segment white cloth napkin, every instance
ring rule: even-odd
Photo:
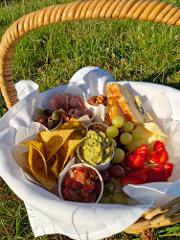
[[[62,200],[57,196],[36,185],[29,181],[22,175],[19,167],[14,159],[13,150],[16,143],[33,134],[39,131],[40,127],[38,124],[31,124],[33,113],[37,106],[48,107],[49,99],[56,93],[60,91],[80,93],[85,100],[91,95],[102,94],[104,93],[106,81],[114,81],[113,77],[105,71],[97,67],[87,67],[80,70],[72,77],[68,86],[60,86],[40,94],[38,85],[31,81],[21,81],[16,84],[16,87],[20,101],[11,109],[6,113],[0,121],[0,154],[1,158],[0,165],[0,175],[14,192],[25,202],[31,226],[34,233],[35,237],[47,234],[53,234],[58,233],[66,235],[74,239],[91,240],[95,240],[110,236],[124,230],[138,219],[147,209],[153,205],[160,205],[180,195],[180,182],[179,178],[180,172],[180,150],[177,148],[180,143],[180,110],[178,107],[180,100],[180,91],[167,87],[148,83],[126,82],[121,82],[131,87],[135,91],[142,95],[145,100],[146,108],[153,110],[157,119],[169,136],[170,141],[169,148],[172,154],[171,162],[175,165],[171,179],[172,182],[156,183],[151,183],[140,185],[128,185],[123,189],[127,194],[138,201],[138,204],[126,206],[124,205],[100,204],[88,204],[68,202]],[[94,109],[94,112],[102,116],[104,109],[98,110]],[[161,110],[163,105],[164,111]]]

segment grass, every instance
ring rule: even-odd
[[[40,29],[31,33],[24,38],[17,47],[16,54],[13,60],[14,68],[14,77],[15,81],[22,79],[32,79],[38,83],[41,91],[51,88],[63,83],[67,83],[71,76],[79,69],[85,66],[92,65],[99,66],[110,72],[118,80],[123,80],[146,81],[164,84],[180,89],[180,47],[179,43],[180,39],[180,33],[179,28],[163,25],[158,23],[154,24],[129,20],[113,21],[107,20],[91,21],[87,21],[69,22]],[[21,200],[16,197],[2,180],[0,180],[0,239],[5,240],[17,239],[19,240],[34,239],[30,227],[24,206]],[[71,2],[68,0],[33,0],[29,1],[21,0],[5,0],[0,2],[0,35],[1,37],[11,23],[24,14],[52,4],[58,3]],[[180,239],[180,223],[176,225],[156,230],[154,234],[155,238],[161,240]],[[132,236],[122,233],[108,239],[109,240],[131,239],[136,240],[141,238],[138,236]],[[62,236],[56,235],[37,238],[42,240],[53,239],[69,239]],[[3,115],[6,110],[2,97],[1,96],[0,114]],[[180,0],[167,0],[180,7]]]

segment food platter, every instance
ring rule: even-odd
[[[105,189],[100,203],[123,203],[128,202],[128,198],[124,202],[125,196],[121,189],[124,186],[128,184],[142,184],[152,182],[167,181],[172,173],[174,165],[168,161],[170,157],[166,147],[168,141],[168,137],[163,131],[156,121],[154,116],[144,108],[143,102],[150,102],[146,96],[141,96],[129,83],[124,85],[120,83],[110,82],[104,85],[105,95],[99,94],[95,96],[91,96],[85,100],[79,95],[75,91],[70,93],[64,92],[65,93],[58,92],[49,98],[49,109],[38,108],[33,115],[33,120],[44,126],[46,131],[41,131],[31,140],[25,140],[19,143],[17,147],[25,148],[27,150],[21,153],[22,157],[16,157],[17,162],[24,171],[28,175],[49,191],[53,191],[58,186],[58,177],[71,159],[74,158],[76,163],[80,162],[96,168],[102,177]],[[72,184],[79,186],[72,194],[73,189],[69,190],[69,194],[75,198],[65,198],[70,200],[79,199],[80,202],[84,202],[83,198],[80,200],[78,196],[84,188],[81,179],[85,173],[77,174],[77,179],[71,180]],[[97,122],[91,117],[96,114],[91,109],[86,106],[86,102],[96,110],[99,106],[105,108],[104,112],[103,121]],[[88,187],[87,183],[86,189],[92,189],[91,195],[95,190],[91,183]],[[90,123],[85,125],[82,120],[86,116]],[[67,196],[68,188],[65,192]],[[70,179],[65,182],[70,182]]]
[[[147,202],[140,201],[139,205],[135,205],[136,199],[133,205],[125,205],[121,203],[113,204],[95,204],[89,203],[88,205],[80,202],[65,201],[58,196],[57,191],[56,193],[46,190],[40,186],[36,185],[32,182],[22,176],[20,169],[16,162],[14,161],[13,156],[8,152],[4,153],[3,149],[0,149],[3,158],[9,159],[1,162],[1,168],[6,169],[6,173],[2,174],[3,178],[7,181],[9,185],[21,199],[41,212],[50,218],[61,222],[63,230],[61,232],[71,237],[76,237],[77,233],[73,225],[74,223],[70,220],[75,209],[79,208],[77,215],[78,219],[81,219],[75,224],[82,237],[87,230],[92,237],[94,231],[99,234],[100,237],[107,236],[106,232],[103,236],[103,231],[107,231],[107,226],[112,225],[112,230],[107,234],[111,235],[124,229],[137,220],[142,215],[144,211],[152,205],[152,200],[151,202],[146,198]],[[180,112],[178,105],[180,98],[179,91],[169,87],[155,84],[138,82],[121,82],[121,84],[131,86],[134,91],[139,93],[144,96],[153,103],[152,99],[160,99],[166,95],[169,100],[164,103],[169,105],[171,110],[165,111],[170,120],[171,119],[179,120]],[[87,229],[86,225],[83,221],[85,211],[88,218],[93,219],[95,212],[99,214],[99,222],[96,227],[91,220]],[[164,116],[164,112],[159,111],[157,118],[161,120]],[[108,219],[104,227],[103,217],[106,212],[106,214]],[[126,215],[129,220],[125,224],[122,220]],[[155,113],[157,113],[156,107],[157,101],[156,100],[153,106],[155,107]],[[152,187],[152,191],[159,189],[155,187]],[[41,98],[48,97],[43,94]],[[174,180],[179,179],[176,175]],[[69,228],[69,232],[64,230]],[[167,190],[167,186],[163,188]],[[172,114],[168,113],[172,111]]]

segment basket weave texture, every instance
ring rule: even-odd
[[[17,94],[13,80],[12,69],[12,61],[16,46],[23,36],[35,29],[52,24],[59,23],[65,21],[69,21],[87,19],[100,19],[104,18],[117,19],[121,19],[125,18],[130,19],[136,19],[145,21],[160,22],[176,26],[180,26],[180,9],[168,3],[155,0],[154,1],[150,0],[91,0],[87,1],[79,1],[67,4],[54,5],[25,15],[14,22],[3,35],[0,45],[0,87],[7,106],[9,109],[18,101]],[[169,225],[180,222],[180,198],[177,198],[161,207],[149,209],[142,218],[125,231],[129,233],[138,233],[146,230],[150,228],[156,228]]]

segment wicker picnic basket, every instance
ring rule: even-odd
[[[17,94],[13,80],[12,69],[12,61],[16,46],[23,36],[35,29],[52,24],[59,23],[65,21],[69,21],[85,19],[103,19],[101,18],[120,19],[125,18],[142,20],[156,22],[160,22],[176,26],[180,26],[180,9],[172,5],[165,2],[160,2],[156,0],[93,0],[85,1],[79,0],[81,1],[74,2],[67,4],[53,5],[26,15],[25,15],[14,22],[8,29],[3,36],[0,45],[0,85],[3,97],[4,97],[7,107],[10,108],[18,101]],[[177,198],[161,207],[149,209],[144,215],[144,216],[126,230],[127,233],[139,233],[151,228],[156,228],[169,225],[180,222],[180,198]]]

